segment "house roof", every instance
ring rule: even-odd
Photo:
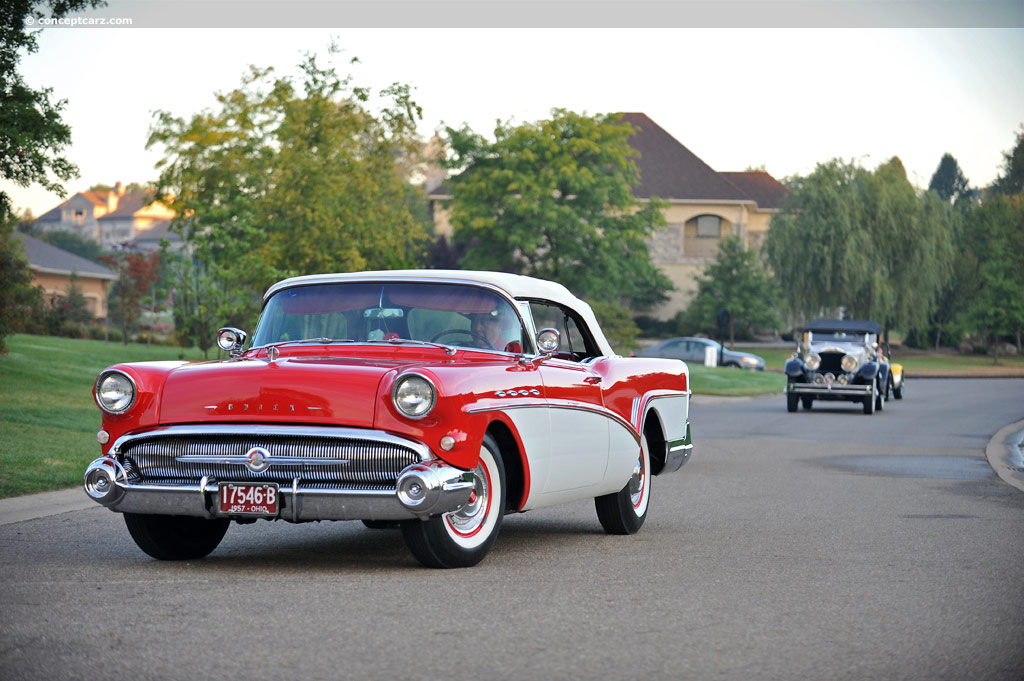
[[[67,202],[65,201],[36,219],[36,222],[59,222],[62,218],[62,209]]]
[[[629,140],[629,144],[640,153],[640,157],[635,161],[641,175],[640,182],[634,189],[634,195],[640,198],[660,197],[664,199],[750,202],[751,198],[713,169],[643,113],[623,113],[622,121],[631,124],[636,130]]]
[[[146,201],[151,194],[140,192],[131,192],[123,195],[119,200],[117,209],[99,218],[99,220],[106,220],[131,218],[146,205]]]
[[[99,264],[25,234],[17,234],[14,238],[20,238],[31,270],[47,274],[70,275],[74,273],[83,278],[115,280],[119,277],[110,270]]]
[[[750,171],[748,172],[724,172],[720,173],[758,204],[759,209],[780,209],[785,198],[789,191],[786,187],[765,171]]]

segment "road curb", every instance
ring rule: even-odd
[[[1018,445],[1024,438],[1024,419],[1001,428],[991,439],[986,446],[986,456],[992,468],[1004,481],[1024,492],[1024,462]]]
[[[81,487],[75,487],[69,489],[40,493],[8,498],[0,500],[0,526],[81,510],[99,507],[96,503],[89,499]]]

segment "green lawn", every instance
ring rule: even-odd
[[[737,396],[781,393],[785,387],[785,377],[782,373],[770,371],[746,371],[733,368],[707,367],[701,364],[689,363],[691,390],[694,394]]]
[[[100,452],[94,436],[100,425],[100,413],[92,397],[91,389],[97,374],[107,366],[126,361],[184,359],[202,359],[201,351],[164,346],[152,346],[24,335],[14,335],[6,339],[10,353],[0,357],[0,497],[5,497],[72,486],[80,483],[85,468]]]

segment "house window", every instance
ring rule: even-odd
[[[86,214],[84,209],[74,209],[72,215],[72,220],[73,224],[84,224]]]
[[[700,238],[720,238],[721,234],[721,218],[713,215],[702,215],[697,217],[697,236]]]

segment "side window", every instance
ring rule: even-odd
[[[560,332],[560,345],[557,355],[564,359],[571,359],[579,361],[599,354],[595,344],[587,333],[585,325],[577,315],[569,310],[550,302],[530,300],[530,308],[536,329],[555,328]]]

